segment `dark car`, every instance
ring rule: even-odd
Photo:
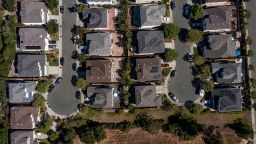
[[[77,64],[75,63],[72,64],[72,69],[75,70],[77,69]]]
[[[191,9],[191,5],[187,4],[185,6],[184,4],[183,15],[188,18],[189,18]]]
[[[74,87],[75,86],[76,86],[77,81],[78,77],[75,75],[73,75],[71,81]]]
[[[165,63],[161,64],[161,67],[169,67],[169,64],[168,63]]]
[[[62,80],[62,78],[60,77],[58,77],[55,82],[55,84],[59,84]]]
[[[60,64],[63,65],[64,65],[64,58],[62,56],[60,59]]]
[[[190,63],[191,62],[193,61],[193,57],[192,53],[188,53],[187,55],[187,59]]]
[[[175,1],[172,1],[170,4],[171,9],[174,10],[176,6],[175,3]]]
[[[49,94],[52,90],[53,90],[55,86],[52,84],[51,84],[48,89]]]
[[[170,74],[170,77],[174,77],[176,75],[177,71],[176,70],[172,70]]]
[[[72,53],[72,59],[77,59],[78,58],[78,54],[77,50],[74,50]]]
[[[63,13],[64,13],[64,6],[60,6],[60,12]]]
[[[172,93],[171,92],[167,95],[169,95],[171,99],[175,102],[178,102],[179,101],[177,97]]]
[[[76,91],[76,95],[75,93],[77,99],[80,99],[81,97],[81,92],[80,91]]]

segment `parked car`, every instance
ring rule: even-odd
[[[58,77],[55,82],[55,84],[59,84],[62,80],[62,77]]]
[[[81,97],[81,92],[80,91],[76,91],[76,95],[75,93],[77,99],[80,99]]]
[[[191,22],[191,27],[195,28],[196,27],[202,28],[200,27],[202,27],[202,23],[197,22],[193,22],[192,24]]]
[[[64,6],[60,6],[60,12],[63,13],[64,13]]]
[[[176,6],[175,3],[175,1],[171,1],[170,6],[172,10],[174,10]]]
[[[177,97],[172,93],[170,91],[169,95],[170,97],[174,102],[178,102],[179,101]]]
[[[77,64],[75,63],[72,64],[72,69],[75,70],[77,69]]]
[[[47,46],[50,48],[57,48],[57,45],[56,44],[52,44]]]
[[[169,22],[170,20],[170,18],[166,17],[164,17],[163,20],[165,22]]]
[[[169,67],[169,64],[165,63],[161,64],[161,67]]]
[[[192,53],[188,53],[187,55],[187,59],[190,63],[191,62],[193,61],[193,57]]]
[[[77,75],[73,75],[71,79],[71,81],[73,85],[73,86],[77,86],[76,85],[78,79]]]
[[[191,9],[191,5],[187,4],[185,5],[184,6],[183,11],[183,15],[188,18],[189,18]]]
[[[77,50],[74,50],[72,53],[72,59],[77,59],[78,58],[78,54]]]
[[[205,91],[202,89],[199,90],[199,95],[203,97],[205,95]]]
[[[52,89],[53,90],[55,86],[52,84],[51,84],[48,89],[49,94],[51,91],[52,93]]]
[[[201,100],[200,102],[204,105],[208,105],[212,102],[209,100]]]
[[[61,57],[60,59],[60,63],[63,67],[64,63],[64,57]]]
[[[177,71],[176,70],[172,70],[170,74],[170,77],[174,77],[176,75]]]

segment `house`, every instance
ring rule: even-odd
[[[204,5],[207,7],[215,7],[228,5],[232,5],[232,4],[231,0],[203,0]]]
[[[162,101],[161,96],[157,95],[156,92],[156,86],[152,85],[138,85],[140,86],[135,86],[135,99],[136,107],[145,108],[157,107],[158,108],[162,105]]]
[[[229,32],[236,29],[236,12],[235,7],[231,6],[223,6],[221,7],[216,7],[204,9],[203,26],[203,31],[206,32]]]
[[[34,131],[28,130],[16,130],[10,133],[10,143],[13,144],[36,144],[35,133]]]
[[[164,35],[162,31],[138,31],[137,34],[138,48],[137,52],[140,54],[147,54],[164,53],[165,51],[165,44]]]
[[[162,5],[158,5],[142,6],[138,6],[134,7],[133,12],[133,18],[132,20],[134,25],[140,27],[141,29],[145,29],[148,28],[148,29],[162,25],[162,24],[164,20],[163,20],[165,16],[166,12],[166,7],[163,3]]]
[[[17,104],[20,103],[30,103],[33,99],[33,94],[35,93],[35,89],[37,82],[35,81],[28,81],[24,82],[12,82],[8,83],[9,97],[9,103]]]
[[[132,0],[132,2],[135,2],[137,4],[147,4],[158,3],[162,1],[160,0]]]
[[[86,4],[87,3],[90,5],[112,5],[113,4],[113,0],[86,0]]]
[[[40,120],[37,109],[33,107],[29,106],[17,106],[13,107],[10,107],[10,129],[34,129],[38,121],[40,121]]]
[[[18,50],[23,51],[47,51],[48,49],[49,42],[48,38],[48,34],[46,30],[43,28],[20,28],[18,31]]]
[[[203,50],[203,56],[206,58],[225,58],[236,57],[236,53],[237,45],[238,41],[233,38],[231,34],[228,34],[224,35],[211,35],[207,36],[207,43]]]
[[[87,33],[86,36],[86,43],[88,47],[88,54],[91,56],[111,56],[112,54],[112,34],[110,33]]]
[[[242,83],[242,64],[240,63],[233,63],[229,62],[225,63],[220,62],[216,62],[211,64],[212,72],[213,79],[219,84],[227,84],[238,83]]]
[[[112,61],[107,59],[102,59],[100,60],[87,60],[86,63],[86,81],[90,83],[100,83],[105,82],[103,83],[112,82]]]
[[[16,72],[18,77],[38,77],[47,76],[46,58],[45,55],[27,54],[21,54],[21,53],[16,55]]]
[[[135,64],[135,72],[136,80],[139,82],[145,82],[161,80],[162,78],[161,61],[161,59],[159,58],[137,58]]]
[[[102,30],[107,30],[109,27],[109,10],[105,8],[89,8],[85,10],[84,10],[82,14],[83,18],[82,16],[83,23],[84,21],[84,26],[89,29]]]
[[[47,18],[48,10],[44,2],[34,1],[21,1],[20,9],[19,13],[20,19],[22,24],[27,25],[42,25],[46,23],[47,22]]]
[[[242,109],[242,93],[240,88],[217,88],[219,89],[214,89],[211,94],[213,99],[213,105],[215,109],[219,112],[228,112],[241,111]]]
[[[114,101],[113,94],[114,94],[113,90],[114,88],[106,86],[90,86],[92,87],[87,87],[87,97],[89,97],[91,101],[93,109],[94,108],[98,108],[107,109],[114,108]]]

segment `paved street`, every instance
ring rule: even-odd
[[[71,59],[71,56],[72,52],[75,48],[75,47],[72,43],[71,38],[72,36],[71,29],[75,23],[76,22],[76,18],[75,13],[70,13],[68,9],[74,2],[75,4],[75,0],[63,0],[63,4],[65,9],[64,12],[62,19],[62,40],[63,38],[62,45],[62,56],[64,57],[65,61],[62,71],[62,78],[63,78],[62,82],[58,85],[56,85],[54,90],[48,95],[48,103],[50,108],[56,113],[61,115],[65,115],[73,113],[77,108],[77,104],[80,102],[75,98],[75,94],[76,88],[72,85],[71,80],[72,76],[75,75],[75,71],[72,70],[72,65],[75,61]]]
[[[195,93],[195,88],[193,87],[191,81],[192,83],[193,78],[190,67],[190,63],[184,60],[184,56],[188,53],[191,52],[190,46],[189,45],[185,43],[180,41],[181,40],[177,38],[175,41],[175,47],[179,54],[179,58],[176,62],[176,69],[177,73],[176,76],[169,81],[169,91],[170,91],[175,95],[176,95],[179,100],[179,102],[183,103],[189,100],[195,101],[198,97]],[[187,3],[186,2],[185,0],[176,0],[176,8],[173,12],[173,17],[174,23],[182,29],[189,29],[188,21],[182,15],[183,9],[183,5]]]

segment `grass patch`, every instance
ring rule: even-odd
[[[51,34],[50,35],[50,39],[54,41],[58,41],[59,39],[59,30],[57,33]]]
[[[51,11],[52,15],[59,15],[59,8],[57,7],[52,10]]]
[[[54,51],[50,53],[46,53],[47,61],[49,64],[49,66],[59,66],[59,51]]]
[[[173,68],[169,67],[167,68],[163,68],[162,73],[164,77],[167,77],[170,73],[172,69]]]

